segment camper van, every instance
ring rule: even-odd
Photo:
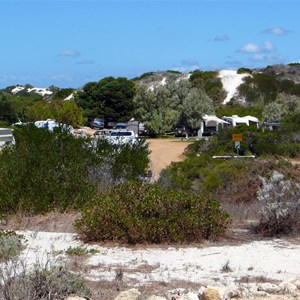
[[[0,128],[0,150],[5,146],[3,145],[9,144],[13,145],[15,144],[15,140],[13,134],[13,129],[7,128]]]

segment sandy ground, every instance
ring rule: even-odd
[[[174,288],[187,288],[195,292],[202,286],[228,286],[233,284],[237,286],[242,282],[269,282],[276,283],[293,278],[299,278],[300,272],[300,242],[291,242],[280,239],[269,239],[237,244],[226,244],[220,245],[212,243],[206,243],[199,245],[181,246],[177,245],[141,246],[131,246],[96,244],[84,244],[78,239],[76,234],[66,233],[30,231],[20,231],[26,237],[27,245],[21,257],[26,261],[28,269],[37,262],[41,265],[52,263],[67,264],[70,269],[79,274],[92,285],[96,286],[102,292],[102,297],[92,299],[113,299],[119,290],[125,290],[135,287],[147,294],[163,294]],[[91,249],[99,251],[93,255],[77,256],[66,255],[66,249],[77,247]],[[270,299],[300,299],[289,295],[274,296],[267,297]],[[229,265],[229,270],[224,270],[225,265]],[[255,299],[265,299],[263,298],[251,298]]]
[[[190,142],[185,140],[177,139],[148,139],[149,146],[150,152],[151,150],[150,157],[151,162],[150,166],[152,173],[152,178],[154,181],[158,179],[161,171],[173,162],[177,162],[184,159],[184,150]]]

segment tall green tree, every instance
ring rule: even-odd
[[[95,117],[100,116],[106,119],[111,118],[121,121],[127,121],[132,117],[134,108],[133,101],[135,93],[135,86],[133,82],[122,77],[118,78],[111,77],[107,77],[97,82],[92,82],[88,83],[84,86],[82,91],[78,92],[75,100],[78,106],[83,108],[87,117],[90,120]]]
[[[135,99],[135,104],[136,108],[135,113],[135,117],[144,122],[148,129],[154,133],[159,135],[163,134],[168,131],[171,131],[173,127],[178,119],[180,112],[180,103],[178,98],[173,95],[168,87],[164,86],[159,86],[150,91],[146,86],[139,86],[137,92]]]
[[[16,122],[18,118],[18,114],[17,109],[13,103],[14,102],[10,101],[6,95],[1,93],[0,96],[0,121],[3,121],[9,124]]]
[[[275,120],[280,120],[284,113],[284,108],[282,104],[274,102],[273,102],[266,105],[262,113],[264,120],[268,121]]]
[[[187,96],[184,100],[182,104],[182,109],[180,117],[181,123],[185,124],[195,129],[200,128],[201,118],[202,114],[210,114],[214,113],[214,109],[213,100],[202,90],[196,88],[192,88]]]

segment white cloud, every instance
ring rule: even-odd
[[[262,46],[259,45],[254,43],[249,43],[244,45],[239,51],[239,52],[246,53],[254,54],[255,53],[257,54],[267,52],[272,52],[276,51],[276,47],[274,46],[272,42],[268,41],[264,41]]]
[[[271,28],[264,30],[264,32],[275,35],[279,36],[283,36],[288,34],[289,31],[281,27],[275,27]]]
[[[80,52],[75,50],[65,50],[61,51],[58,55],[58,56],[71,57],[78,57],[80,56]]]
[[[275,46],[269,41],[264,41],[264,46],[263,50],[267,52],[272,52],[276,50]]]
[[[246,53],[257,53],[261,51],[260,47],[256,44],[252,43],[247,43],[249,44],[245,44],[240,50],[241,52]]]

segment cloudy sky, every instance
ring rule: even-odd
[[[196,69],[207,70],[236,69],[240,67],[256,68],[274,64],[300,62],[300,25],[299,20],[300,0],[179,0],[175,1],[169,0],[109,0],[0,0],[1,17],[0,22],[0,88],[12,85],[29,83],[38,87],[46,87],[53,85],[60,87],[79,87],[90,81],[97,81],[107,76],[132,78],[146,72],[172,69],[186,72]]]

